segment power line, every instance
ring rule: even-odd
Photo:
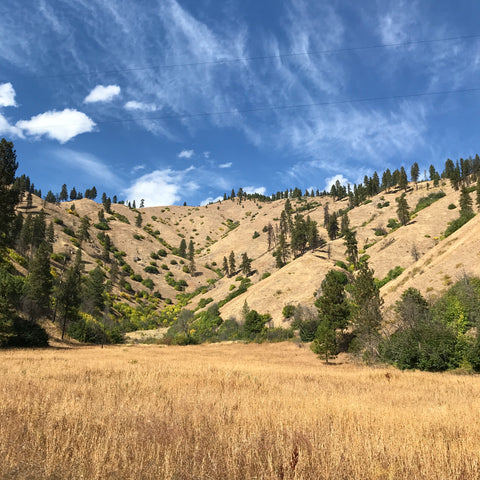
[[[212,65],[217,65],[255,61],[293,58],[297,57],[330,55],[386,48],[403,47],[418,45],[471,39],[480,37],[480,33],[473,34],[433,39],[414,40],[405,42],[379,44],[367,46],[349,47],[316,51],[294,52],[272,55],[265,55],[241,57],[227,59],[177,63],[171,63],[128,68],[96,71],[97,70],[91,70],[87,72],[75,72],[61,74],[41,75],[32,75],[31,78],[61,78],[73,76],[107,75],[140,71],[174,68],[192,67]]]
[[[112,120],[98,121],[97,124],[120,123],[147,120],[154,121],[181,118],[186,118],[205,117],[221,115],[233,115],[245,113],[253,113],[257,112],[295,109],[341,105],[382,101],[434,96],[480,92],[480,87],[475,88],[437,91],[433,92],[422,92],[407,94],[384,96],[357,98],[359,99],[348,99],[336,101],[329,101],[287,105],[262,105],[241,109],[226,110],[224,111],[175,114],[149,117],[134,117],[130,119]]]

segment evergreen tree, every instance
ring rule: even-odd
[[[329,210],[328,204],[327,203],[324,207],[324,228],[328,228],[329,223],[330,219]]]
[[[463,187],[461,191],[460,200],[459,198],[460,212],[460,217],[464,218],[468,218],[473,216],[473,209],[472,207],[473,203],[469,193],[466,187]]]
[[[401,196],[396,199],[397,205],[398,203],[397,212],[397,216],[401,224],[404,226],[409,222],[410,218],[409,207],[404,193]]]
[[[63,183],[61,191],[59,195],[59,200],[62,201],[66,201],[68,198],[67,185]]]
[[[73,201],[77,199],[77,192],[74,186],[71,190],[70,195],[70,199]]]
[[[408,179],[407,174],[403,166],[401,166],[398,183],[400,189],[404,189],[406,192],[408,185]]]
[[[97,190],[95,186],[94,185],[90,191],[90,196],[89,198],[93,200],[95,200],[97,196]]]
[[[50,246],[50,249],[53,250],[53,245],[55,240],[54,227],[53,222],[49,222],[48,226],[47,227],[45,235],[45,239]]]
[[[477,181],[476,190],[476,204],[478,209],[480,209],[480,175]]]
[[[229,276],[233,276],[234,275],[236,271],[235,256],[234,252],[232,250],[229,256]]]
[[[334,270],[330,270],[325,277],[321,285],[321,293],[317,298],[315,305],[318,310],[319,319],[326,322],[329,326],[335,330],[346,330],[349,321],[350,311],[350,307],[346,297],[345,288],[348,282],[347,276],[342,272]]]
[[[26,210],[32,208],[33,204],[33,197],[31,192],[28,192],[26,200]]]
[[[34,252],[45,239],[46,231],[46,216],[43,208],[40,213],[34,217],[32,225],[32,241],[31,239],[32,252]]]
[[[194,259],[194,245],[192,240],[190,240],[188,247],[188,251],[187,258],[189,261],[189,268],[191,275],[195,274],[196,269]]]
[[[105,285],[104,283],[105,277],[103,272],[98,265],[95,269],[91,270],[86,278],[83,290],[82,301],[83,307],[86,312],[92,315],[100,315],[103,311],[105,307],[105,300],[104,296],[105,290]]]
[[[346,248],[345,254],[348,260],[357,268],[358,262],[358,245],[357,243],[356,234],[353,230],[347,229],[344,236],[344,244]]]
[[[321,320],[316,331],[314,340],[311,345],[311,350],[325,360],[325,363],[328,364],[330,359],[336,358],[338,347],[336,337],[336,332],[332,325],[331,326],[327,320]]]
[[[136,217],[136,226],[140,228],[142,224],[143,218],[142,219],[142,215],[139,211]]]
[[[3,137],[0,143],[0,259],[3,254],[3,249],[13,244],[10,234],[11,227],[15,219],[15,207],[19,200],[19,190],[12,187],[15,180],[15,175],[18,165],[16,158],[16,153],[13,147],[13,142],[8,142]]]
[[[275,236],[273,227],[271,223],[269,223],[267,227],[267,235],[268,247],[268,251],[270,251],[272,247],[275,240]]]
[[[392,185],[392,175],[390,169],[387,168],[383,174],[382,177],[382,182],[381,186],[382,190],[388,191]]]
[[[317,225],[316,221],[311,220],[310,216],[307,216],[306,225],[306,232],[307,240],[310,250],[314,250],[322,243],[322,239],[319,236]]]
[[[339,230],[337,216],[335,212],[330,215],[329,222],[327,228],[328,235],[331,241],[337,238],[337,235]]]
[[[89,226],[90,228],[90,218],[87,216],[81,217],[79,230],[77,235],[81,245],[82,241],[86,241],[90,239]]]
[[[282,268],[286,263],[288,251],[287,246],[285,235],[282,233],[280,233],[279,238],[278,245],[277,249],[275,253],[276,259],[276,267],[278,268]]]
[[[63,340],[66,330],[69,323],[76,320],[82,299],[81,292],[81,279],[82,261],[81,250],[78,248],[74,264],[65,272],[63,276],[58,279],[54,290],[54,294],[56,309],[56,314],[60,316],[61,320],[61,328],[62,332],[61,337]]]
[[[307,241],[307,236],[306,223],[301,215],[297,214],[295,217],[295,221],[292,229],[291,238],[291,248],[293,253],[304,254],[306,249]]]
[[[342,214],[341,221],[341,235],[344,236],[349,228],[349,221],[348,214],[349,213],[345,212]]]
[[[56,203],[56,198],[52,191],[50,189],[47,193],[47,195],[45,197],[45,201],[49,203]]]
[[[411,181],[415,183],[415,184],[418,189],[418,184],[417,186],[419,175],[419,166],[417,162],[416,162],[412,165],[411,170]]]
[[[367,262],[362,262],[359,266],[359,268],[352,286],[352,298],[353,302],[352,321],[353,326],[356,337],[357,348],[364,353],[365,360],[372,361],[377,357],[380,338],[381,316],[381,306],[383,302],[380,296],[379,288],[374,280],[374,272],[369,267]]]
[[[224,256],[223,259],[223,265],[222,270],[224,274],[224,275],[229,276],[229,267],[228,260],[226,256]]]
[[[185,239],[182,239],[179,246],[178,255],[183,258],[186,258],[186,254],[187,246]]]
[[[23,223],[21,231],[20,230],[19,248],[22,254],[25,254],[28,250],[32,242],[33,230],[33,219],[31,214],[28,214],[24,222]]]
[[[248,256],[246,252],[242,254],[242,261],[240,265],[241,270],[242,272],[245,276],[249,276],[251,273],[251,264],[252,260],[248,258]]]
[[[25,297],[27,310],[29,314],[30,320],[35,320],[40,316],[48,313],[50,306],[50,295],[52,290],[53,278],[50,269],[50,247],[46,242],[42,242],[39,246],[29,266],[29,273],[26,282]]]

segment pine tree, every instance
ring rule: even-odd
[[[478,209],[480,209],[480,175],[477,181],[476,190],[476,204]]]
[[[228,260],[226,256],[224,256],[223,259],[223,265],[222,270],[224,274],[224,275],[229,276],[229,267]]]
[[[98,265],[95,269],[91,270],[85,280],[85,284],[83,289],[82,300],[83,307],[86,312],[97,316],[103,312],[105,305],[105,300],[104,296],[105,290],[105,285],[104,283],[105,277],[103,272]]]
[[[59,200],[62,201],[66,201],[68,198],[67,185],[63,183],[61,191],[59,195]]]
[[[249,276],[251,273],[251,264],[252,260],[248,258],[248,256],[246,252],[242,254],[242,261],[240,265],[241,270],[242,272],[245,276]]]
[[[315,337],[311,345],[311,350],[325,360],[325,363],[328,364],[330,359],[336,358],[338,349],[335,329],[325,320],[321,320],[315,334]]]
[[[81,245],[82,241],[86,241],[90,239],[89,226],[90,228],[90,218],[87,216],[81,217],[79,230],[77,235]]]
[[[342,272],[334,270],[330,270],[325,277],[321,285],[321,294],[317,298],[315,305],[317,307],[320,320],[325,321],[335,330],[345,330],[348,326],[350,311],[350,307],[346,297],[345,288],[348,282],[347,276]]]
[[[61,337],[63,340],[66,330],[69,323],[76,320],[81,303],[81,279],[82,261],[81,250],[77,249],[75,261],[71,267],[67,269],[63,276],[58,279],[54,290],[54,294],[56,309],[56,314],[60,316],[61,320],[61,326],[62,332]]]
[[[401,196],[396,199],[397,205],[398,203],[397,212],[397,216],[401,224],[404,226],[409,222],[410,218],[409,207],[404,193]]]
[[[56,203],[56,201],[57,201],[55,196],[51,190],[50,189],[47,193],[47,195],[45,197],[45,201],[49,203]]]
[[[70,195],[70,199],[73,201],[77,199],[77,195],[78,195],[76,190],[74,186],[71,190]]]
[[[344,244],[346,248],[345,254],[348,260],[357,268],[358,262],[358,246],[355,232],[349,229],[347,229],[345,233],[344,240]]]
[[[26,200],[26,210],[32,208],[33,204],[33,197],[31,192],[28,192]]]
[[[471,218],[473,215],[473,209],[472,207],[473,203],[469,193],[466,187],[463,187],[461,191],[459,202],[460,208],[460,217],[463,218]]]
[[[310,216],[307,216],[306,225],[306,232],[307,240],[310,250],[314,250],[322,243],[322,239],[319,236],[317,225],[316,221],[311,220]]]
[[[40,316],[45,314],[49,311],[50,305],[50,298],[53,282],[53,278],[50,269],[50,247],[46,242],[42,242],[39,246],[29,266],[29,273],[26,280],[25,297],[30,320],[35,320]]]
[[[195,274],[196,269],[195,265],[194,256],[194,245],[192,240],[190,240],[188,247],[188,251],[187,258],[189,261],[189,268],[191,275]]]
[[[330,239],[331,240],[332,240],[336,239],[339,229],[338,224],[337,215],[335,212],[331,214],[329,218],[329,222],[327,228],[328,235]]]
[[[186,254],[187,246],[185,239],[182,239],[178,250],[178,255],[183,258],[186,258]]]
[[[0,143],[0,259],[3,255],[3,249],[11,245],[12,241],[10,234],[10,230],[15,218],[15,207],[19,201],[19,193],[18,189],[12,187],[15,180],[15,174],[18,167],[16,159],[16,153],[13,147],[13,142],[8,142],[3,137]]]
[[[234,252],[232,250],[229,256],[229,276],[233,276],[234,275],[236,271],[235,256]]]
[[[274,230],[272,225],[270,222],[267,227],[267,235],[268,247],[268,251],[270,251],[275,240]]]
[[[408,185],[408,179],[407,174],[403,166],[401,166],[398,182],[398,185],[400,189],[404,189],[406,192]]]
[[[43,208],[40,213],[34,217],[32,225],[32,239],[31,243],[32,247],[32,252],[34,252],[45,239],[46,231],[46,215]]]
[[[140,228],[142,224],[143,218],[142,219],[142,215],[139,211],[136,217],[136,226]]]
[[[324,228],[328,228],[329,223],[330,219],[329,210],[328,204],[327,203],[324,207]]]
[[[418,180],[419,176],[419,166],[417,162],[416,162],[412,165],[411,170],[411,181],[415,183],[417,185]]]
[[[341,231],[341,235],[344,236],[349,228],[349,221],[348,214],[349,213],[345,212],[342,214],[341,221],[341,225],[340,229]]]
[[[367,262],[362,262],[353,283],[353,292],[352,297],[353,303],[352,322],[357,341],[357,348],[364,353],[365,360],[370,361],[374,361],[378,354],[378,347],[380,339],[380,330],[382,318],[381,313],[381,306],[383,302],[380,296],[379,288],[374,280],[374,272],[369,267]]]

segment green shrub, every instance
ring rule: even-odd
[[[444,234],[445,237],[447,237],[459,229],[475,216],[475,214],[470,214],[472,215],[465,215],[449,223],[449,225],[446,230]]]
[[[295,306],[293,305],[285,305],[282,310],[282,314],[285,318],[289,318],[293,316],[295,312]]]
[[[72,228],[68,227],[64,227],[63,230],[63,232],[67,234],[67,235],[71,237],[75,237],[76,236],[75,233]]]
[[[158,274],[159,272],[158,268],[155,266],[151,265],[144,267],[145,272],[153,274]]]
[[[142,280],[143,280],[141,275],[137,274],[133,274],[129,276],[131,277],[130,278],[135,281],[138,282],[142,282]]]
[[[448,209],[451,210],[452,210],[457,208],[455,204],[451,203],[448,205]]]
[[[260,235],[257,231],[255,231],[252,237],[254,239],[258,238]]]

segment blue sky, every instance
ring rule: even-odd
[[[447,158],[457,159],[480,152],[479,117],[480,91],[460,91],[479,88],[480,58],[480,1],[421,1],[201,0],[5,0],[0,5],[0,135],[14,142],[20,166],[18,172],[28,174],[42,192],[59,192],[63,183],[82,191],[95,185],[98,191],[127,200],[144,198],[146,205],[200,204],[239,188],[269,194],[295,186],[322,190],[335,180],[358,182],[367,174],[418,162],[422,171],[432,164],[441,169]]]

